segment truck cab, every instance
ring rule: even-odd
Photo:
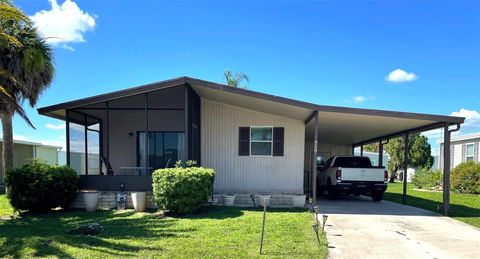
[[[373,201],[379,201],[383,199],[383,193],[387,190],[388,174],[384,167],[377,166],[373,166],[369,158],[362,156],[334,156],[323,163],[323,160],[317,160],[317,183],[321,194],[322,193],[327,192],[329,197],[333,198],[338,195],[342,194],[365,195],[371,195]]]

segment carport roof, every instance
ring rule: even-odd
[[[363,142],[384,136],[397,134],[404,131],[448,124],[460,124],[464,122],[464,118],[460,117],[404,112],[320,105],[244,89],[188,77],[181,77],[159,82],[85,98],[62,103],[37,109],[40,114],[64,120],[66,109],[73,109],[135,95],[185,85],[189,85],[203,98],[249,109],[305,121],[307,125],[307,137],[312,127],[309,122],[313,114],[318,111],[320,122],[319,130],[320,141],[327,141],[336,143],[353,144]]]

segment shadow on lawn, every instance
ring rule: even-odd
[[[264,208],[256,207],[238,207],[216,206],[205,206],[198,209],[195,213],[182,215],[175,214],[171,214],[167,213],[167,216],[177,218],[200,219],[224,219],[240,217],[244,215],[244,211],[253,211],[262,212]],[[272,208],[268,207],[267,212],[297,213],[301,212],[305,212],[308,210],[304,208],[290,208],[286,209],[278,208]]]
[[[441,202],[408,195],[407,193],[406,201],[406,205],[422,208],[431,211],[439,213],[443,213],[443,203]],[[474,208],[456,204],[450,204],[450,211],[449,216],[460,217],[479,217],[480,213],[480,208]],[[394,193],[384,193],[385,200],[392,201],[399,203],[402,203],[402,194]]]
[[[62,258],[71,258],[72,256],[65,251],[65,246],[75,249],[82,249],[96,251],[115,256],[135,256],[140,250],[156,250],[160,252],[163,248],[155,247],[147,240],[180,236],[189,237],[195,228],[172,229],[178,219],[170,218],[158,218],[151,214],[137,214],[133,211],[118,212],[112,211],[100,211],[93,213],[89,213],[77,211],[54,211],[46,214],[23,214],[21,219],[0,222],[0,240],[4,239],[0,244],[0,257],[11,256],[15,258],[24,257],[27,250],[30,256],[56,256]],[[89,223],[98,223],[104,227],[104,231],[97,236],[69,235],[68,231],[80,225]],[[128,240],[143,239],[142,247],[130,243]]]

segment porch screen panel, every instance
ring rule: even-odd
[[[69,132],[70,138],[70,167],[76,171],[80,175],[86,175],[85,160],[86,159],[85,152],[85,126],[76,123],[70,122]]]
[[[90,130],[90,128],[95,128],[95,126],[90,126],[88,130],[87,131],[87,147],[88,153],[87,157],[88,161],[88,174],[91,175],[99,175],[101,170],[100,169],[100,140],[99,131],[94,130]],[[94,124],[97,125],[99,124]]]
[[[180,160],[185,161],[185,134],[182,132],[149,132],[148,142],[149,154],[149,166],[154,169],[173,167],[175,166],[176,161]],[[139,167],[144,166],[146,161],[145,132],[138,132],[137,147],[138,152],[137,163]]]

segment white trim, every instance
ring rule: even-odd
[[[273,157],[273,141],[274,137],[273,134],[273,126],[249,126],[249,156],[252,157]],[[252,142],[251,129],[254,128],[271,128],[272,138],[271,140],[254,140],[253,142],[267,143],[271,143],[271,146],[270,155],[252,155]]]
[[[476,133],[471,133],[463,135],[452,136],[451,138],[451,142],[455,142],[460,141],[480,138],[480,132],[474,132]],[[443,144],[444,141],[442,136],[442,138],[438,140],[439,145],[440,144]],[[442,134],[443,136],[443,133]]]

